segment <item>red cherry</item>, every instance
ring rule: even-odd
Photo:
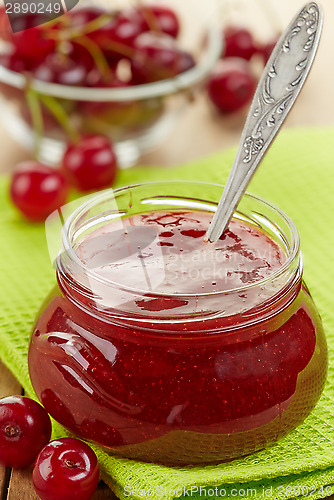
[[[55,53],[49,56],[43,63],[38,66],[34,72],[34,77],[39,80],[66,85],[73,85],[80,86],[84,85],[87,78],[87,72],[84,66],[75,63],[75,61],[67,58],[64,61]]]
[[[141,18],[141,24],[143,31],[156,31],[166,33],[174,38],[178,37],[180,30],[180,23],[177,14],[170,8],[166,6],[151,4],[153,5],[143,5],[135,9],[137,13]]]
[[[71,23],[77,27],[85,26],[86,24],[102,15],[110,15],[110,21],[105,23],[99,28],[93,31],[86,33],[87,37],[99,46],[111,63],[118,62],[120,59],[129,55],[129,47],[131,47],[136,37],[145,30],[142,20],[135,9],[128,9],[121,11],[113,11],[109,13],[97,7],[87,7],[76,10],[69,14],[71,17]]]
[[[24,468],[32,464],[36,456],[45,444],[49,442],[51,435],[51,421],[47,412],[40,404],[33,400],[22,396],[12,396],[0,399],[0,465],[7,467],[20,468]]]
[[[135,9],[126,9],[117,13],[114,18],[110,25],[105,27],[104,33],[100,32],[103,35],[109,35],[110,39],[105,39],[98,36],[97,39],[101,42],[105,41],[106,46],[109,40],[116,43],[123,44],[127,46],[132,47],[135,38],[145,30],[145,26],[143,25],[142,20],[138,15]]]
[[[225,29],[223,33],[225,42],[225,49],[223,52],[223,57],[227,58],[230,57],[239,57],[243,59],[250,60],[251,58],[257,51],[253,38],[252,34],[246,29],[240,27],[230,26]]]
[[[148,83],[174,77],[178,74],[183,72],[189,69],[195,65],[194,60],[190,54],[180,49],[178,45],[174,39],[168,35],[149,32],[145,32],[137,37],[134,43],[135,53],[131,60],[132,80],[132,84],[139,84]]]
[[[71,184],[80,190],[86,191],[102,189],[110,186],[114,181],[117,169],[117,160],[112,146],[110,142],[106,137],[98,135],[89,135],[83,137],[78,144],[70,144],[66,149],[63,160],[63,170],[68,179]]]
[[[48,215],[66,203],[68,190],[67,183],[64,176],[60,171],[34,161],[27,161],[18,165],[15,170],[12,179],[10,189],[10,195],[13,202],[25,217],[32,221],[44,221]]]
[[[88,52],[78,45],[72,43],[67,45],[67,49],[66,53],[55,52],[51,54],[35,68],[33,73],[35,78],[47,82],[51,82],[66,85],[70,85],[81,86],[85,85],[89,74],[94,65],[94,61]]]
[[[16,25],[15,30],[19,31],[12,34],[11,37],[11,42],[14,47],[16,56],[26,60],[28,64],[32,67],[55,50],[56,45],[55,40],[47,37],[48,30],[42,26],[36,26],[36,23],[40,22],[41,16],[36,14],[26,14],[13,19]]]
[[[37,456],[34,466],[32,476],[33,485],[37,493],[42,500],[90,500],[94,494],[99,480],[99,467],[96,456],[92,449],[86,444],[78,439],[70,438],[62,438],[51,442],[44,447]]]
[[[12,52],[10,53],[6,53],[0,54],[0,64],[5,67],[15,72],[19,72],[20,73],[29,70],[29,65],[26,60],[23,59],[18,56],[16,52]]]
[[[251,100],[255,90],[256,85],[256,81],[251,71],[248,63],[242,59],[238,58],[230,58],[218,62],[208,82],[208,93],[211,100],[220,111],[224,113],[230,113],[240,109]]]
[[[136,13],[135,9],[128,9],[118,13],[110,23],[99,30],[92,34],[91,38],[100,46],[105,53],[110,63],[118,62],[122,58],[128,58],[132,56],[133,52],[133,45],[136,38],[145,30],[145,26],[143,26],[142,19]]]

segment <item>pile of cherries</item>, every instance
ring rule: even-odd
[[[97,6],[77,8],[56,20],[40,25],[42,15],[32,14],[21,15],[15,19],[15,33],[10,28],[4,8],[0,9],[0,29],[7,43],[7,51],[0,56],[0,63],[15,72],[26,73],[42,81],[68,85],[109,88],[132,86],[154,82],[173,77],[193,67],[195,63],[193,56],[181,48],[177,40],[180,30],[180,22],[175,12],[167,6],[146,4],[115,11],[109,11]],[[43,221],[52,212],[65,203],[71,187],[84,191],[92,191],[109,187],[114,181],[117,168],[117,161],[113,145],[105,136],[95,135],[84,135],[68,146],[59,169],[53,169],[36,161],[31,161],[18,165],[13,174],[10,190],[12,201],[25,217],[32,221]],[[124,80],[118,70],[122,61],[127,61],[128,71]],[[50,119],[49,110],[43,109],[44,127]],[[82,103],[83,112],[88,106],[96,107],[96,103]],[[33,121],[28,115],[28,120]]]
[[[222,58],[217,64],[212,73],[207,85],[208,96],[217,109],[224,114],[232,113],[239,110],[249,103],[254,94],[257,82],[257,77],[250,62],[255,58],[259,58],[265,65],[277,41],[276,38],[264,44],[257,43],[251,32],[247,29],[243,27],[233,26],[228,26],[223,31],[224,47],[225,47]]]
[[[4,29],[6,12],[0,10],[0,25],[10,46],[8,52],[2,55],[1,63],[12,70],[20,72],[29,71],[32,76],[43,81],[69,85],[96,87],[113,87],[149,83],[172,77],[193,67],[195,63],[193,56],[182,49],[176,39],[180,30],[179,20],[175,12],[166,6],[145,4],[111,12],[97,6],[90,6],[74,9],[64,16],[43,25],[36,26],[41,20],[41,14],[26,14],[14,20],[16,30],[24,30],[13,34],[10,29]],[[130,76],[123,82],[118,75],[118,65],[121,60],[128,60],[131,68]]]
[[[22,469],[33,465],[32,476],[33,485],[37,493],[42,500],[90,500],[95,492],[99,479],[99,465],[94,451],[85,443],[75,438],[67,438],[57,439],[50,442],[51,434],[51,420],[45,409],[37,402],[27,397],[21,396],[10,396],[0,400],[0,465],[11,468]]]

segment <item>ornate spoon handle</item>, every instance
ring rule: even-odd
[[[206,238],[212,242],[217,240],[225,230],[240,200],[257,168],[295,101],[306,79],[313,62],[320,39],[323,20],[322,8],[314,1],[306,4],[286,29],[274,49],[265,68],[255,93],[243,131],[237,153],[216,212],[207,233]]]

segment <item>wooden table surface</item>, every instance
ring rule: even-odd
[[[141,160],[143,164],[166,167],[182,163],[237,144],[246,114],[246,110],[232,116],[222,116],[214,111],[203,93],[180,119],[171,135],[158,149]],[[334,0],[321,0],[325,15],[325,22],[321,44],[311,73],[299,98],[288,118],[285,127],[296,127],[334,125],[334,69],[333,65],[334,49]],[[32,488],[30,470],[20,471],[6,470],[0,467],[0,500],[29,500],[38,499]],[[16,163],[29,157],[29,153],[20,148],[8,134],[4,127],[0,127],[0,172],[10,172]],[[276,9],[275,23],[283,28],[303,3],[298,0],[282,0],[272,3]],[[0,397],[21,393],[21,387],[0,361]],[[252,1],[248,0],[247,5],[249,12],[246,19],[256,30],[256,9],[263,8],[268,0],[254,0],[255,9]],[[94,500],[116,498],[102,483],[94,496]],[[183,9],[188,9],[194,0],[182,0]],[[241,4],[237,0],[232,1]]]

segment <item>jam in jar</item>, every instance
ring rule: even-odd
[[[36,394],[48,412],[65,427],[83,439],[98,443],[111,453],[130,458],[167,464],[190,464],[223,461],[249,454],[272,444],[297,426],[308,416],[322,392],[327,370],[327,348],[321,321],[309,292],[302,279],[302,261],[296,228],[284,213],[261,199],[245,194],[224,235],[215,243],[205,242],[204,237],[222,191],[222,186],[199,183],[166,182],[134,186],[97,195],[72,213],[62,228],[62,248],[57,259],[57,285],[47,299],[33,329],[29,352],[29,371]]]

